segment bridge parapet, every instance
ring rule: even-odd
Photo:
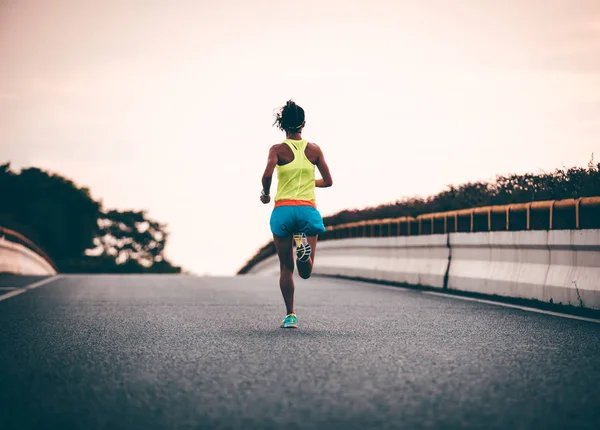
[[[19,233],[12,230],[0,227],[0,273],[7,273],[36,276],[53,275],[58,272],[56,267],[48,255],[40,248],[27,238]]]
[[[423,215],[415,218],[407,217],[359,222],[330,227],[318,245],[314,273],[357,278],[515,298],[531,299],[558,304],[566,304],[593,309],[600,309],[600,197],[585,198],[490,207]],[[277,256],[272,252],[248,268],[247,273],[273,274],[279,271]]]

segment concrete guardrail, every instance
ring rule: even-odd
[[[462,233],[409,237],[369,238],[352,238],[318,243],[313,273],[319,275],[342,276],[483,294],[525,299],[531,299],[558,304],[565,304],[592,309],[600,309],[600,230],[565,230],[561,231],[533,231]],[[270,256],[250,269],[249,274],[275,274],[279,272],[278,256]]]
[[[564,230],[556,231],[497,232],[466,234],[450,234],[451,263],[449,267],[448,289],[527,299],[534,299],[549,303],[566,304],[600,310],[600,230]]]
[[[600,309],[600,197],[585,198],[480,208],[393,219],[366,221],[329,227],[323,241],[318,242],[314,274],[344,276],[491,295],[536,300],[558,304],[566,304],[592,309]],[[260,258],[248,265],[244,273],[257,274],[279,273],[279,263],[272,250],[264,246]]]
[[[55,275],[58,271],[51,259],[38,247],[32,242],[21,234],[5,228],[0,227],[0,273],[6,273],[36,276]]]

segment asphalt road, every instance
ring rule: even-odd
[[[0,290],[0,429],[316,429],[600,429],[600,324],[364,283],[317,278],[297,283],[298,330],[277,328],[285,310],[274,277],[204,278],[181,276],[73,276],[58,279],[3,300]]]

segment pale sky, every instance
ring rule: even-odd
[[[427,196],[443,190],[447,185],[494,178],[498,174],[550,171],[557,167],[586,166],[592,152],[600,153],[600,0],[303,0],[193,0],[0,0],[0,162],[11,161],[16,168],[35,166],[67,176],[81,186],[86,186],[110,209],[147,209],[150,216],[169,225],[168,258],[196,274],[233,275],[271,236],[268,220],[273,207],[260,204],[261,178],[269,147],[285,138],[272,124],[274,110],[291,97],[306,110],[305,138],[321,145],[330,166],[335,186],[317,190],[318,206],[324,217],[344,209],[376,205],[409,196]]]

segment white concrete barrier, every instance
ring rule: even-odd
[[[0,236],[0,273],[9,273],[35,276],[54,275],[57,273],[50,264],[43,258],[25,246],[9,241]]]
[[[521,298],[532,298],[539,297],[544,284],[550,261],[550,254],[547,244],[547,231],[520,231],[512,232],[450,233],[451,261],[449,276],[448,288],[457,290]]]
[[[546,300],[552,299],[556,302],[568,303],[600,310],[600,230],[574,230],[572,231],[552,231],[548,237],[548,244],[550,251],[550,265],[545,283]]]
[[[326,241],[318,243],[313,274],[339,275],[433,287],[443,288],[445,275],[448,268],[448,262],[449,252],[447,244],[447,235],[434,235],[430,236],[393,237],[379,238],[352,238]],[[251,269],[250,273],[272,274],[279,273],[279,264],[277,256],[272,256],[259,263]]]
[[[279,260],[277,255],[272,255],[266,259],[261,261],[254,266],[248,273],[252,274],[271,275],[279,273],[279,267],[280,269]]]
[[[559,304],[567,304],[600,310],[600,230],[552,230],[548,231],[535,231],[459,233],[419,236],[372,238],[356,238],[325,241],[318,244],[314,269],[315,274],[359,277],[376,281],[386,281],[440,288],[515,298],[532,299]],[[250,273],[275,274],[280,271],[277,256],[272,256],[251,268]]]
[[[567,304],[595,309],[600,309],[600,230],[558,230],[554,231],[538,231],[463,233],[450,234],[451,260],[448,285],[449,289],[518,298],[531,299],[560,304]]]
[[[446,235],[433,235],[429,236],[392,237],[376,238],[354,238],[326,241],[318,244],[314,269],[314,274],[341,275],[377,280],[440,288],[444,287],[444,279],[448,266],[449,252]]]

